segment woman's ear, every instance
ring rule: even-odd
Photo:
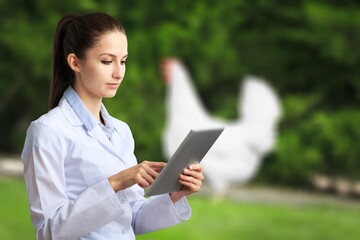
[[[68,65],[69,63],[70,68],[76,72],[80,72],[80,68],[78,64],[78,59],[74,53],[70,53],[69,55],[68,53],[67,59]]]

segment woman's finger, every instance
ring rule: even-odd
[[[202,173],[195,170],[192,170],[186,169],[182,172],[186,175],[191,176],[195,178],[200,180],[204,180],[204,177]]]
[[[179,181],[180,179],[181,181],[189,183],[197,186],[201,186],[202,185],[202,181],[191,176],[186,176],[188,175],[181,174],[180,177]]]
[[[199,185],[194,184],[190,182],[181,180],[182,179],[179,179],[179,183],[181,184],[190,190],[190,192],[197,192],[199,191],[201,186]]]
[[[165,166],[167,164],[163,162],[157,162],[143,161],[142,163],[147,166],[149,166],[149,167],[157,172],[161,171]]]
[[[193,164],[188,167],[189,170],[198,171],[198,172],[202,172],[202,165],[199,163],[195,163],[197,164]]]

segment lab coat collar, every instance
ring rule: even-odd
[[[91,115],[91,114],[87,109],[78,95],[72,87],[73,86],[69,86],[65,91],[63,96],[68,102],[82,123],[84,124],[88,131],[90,131],[94,129],[99,123],[95,117]]]
[[[65,118],[66,118],[69,123],[73,126],[79,126],[84,125],[82,121],[79,119],[77,115],[71,107],[66,99],[64,97],[60,99],[59,106],[59,107],[63,113]]]
[[[100,125],[101,123],[96,120],[87,109],[80,98],[75,91],[70,85],[64,93],[63,97],[60,102],[59,105],[64,111],[65,116],[72,125],[75,126],[84,125],[89,135],[94,138],[100,143],[114,154],[119,157],[116,150],[117,140],[121,136],[120,132],[116,127],[114,120],[108,113],[104,105],[102,103],[101,109],[101,113],[106,125],[107,130],[111,136],[111,141],[105,132]],[[63,106],[67,104],[67,107]]]
[[[72,87],[73,86],[69,86],[64,93],[64,97],[68,102],[76,114],[81,123],[85,125],[86,129],[90,132],[97,126],[101,124],[88,110],[85,106],[80,98],[76,92]],[[102,102],[101,109],[101,114],[104,120],[106,128],[109,133],[113,133],[115,131],[116,127],[112,118],[109,114],[103,103]]]
[[[116,126],[113,119],[109,114],[107,111],[107,110],[103,104],[101,106],[101,115],[105,123],[106,128],[109,133],[113,134],[116,129]],[[120,132],[118,131],[117,131],[118,133]]]

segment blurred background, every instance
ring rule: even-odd
[[[165,85],[161,78],[160,63],[163,58],[173,56],[182,60],[191,74],[195,86],[203,103],[212,115],[229,120],[236,119],[240,85],[244,76],[251,74],[265,78],[277,92],[282,103],[283,113],[278,129],[277,143],[273,151],[266,156],[255,178],[245,186],[238,187],[221,201],[214,202],[205,193],[189,198],[194,209],[193,218],[183,225],[138,237],[141,239],[239,239],[278,239],[282,237],[294,239],[359,239],[360,231],[356,229],[360,211],[360,150],[358,146],[360,138],[360,47],[360,2],[353,0],[342,1],[278,0],[231,0],[222,2],[201,0],[163,1],[116,0],[102,1],[1,0],[0,5],[0,155],[2,160],[19,158],[29,123],[47,111],[48,92],[51,75],[52,35],[58,21],[63,15],[73,12],[81,13],[99,11],[107,13],[117,18],[125,26],[129,44],[126,76],[116,97],[105,101],[109,113],[130,124],[136,143],[136,154],[140,162],[145,159],[164,161],[161,139],[165,124]],[[35,239],[28,212],[25,186],[21,176],[14,177],[0,170],[0,239]]]

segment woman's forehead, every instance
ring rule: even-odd
[[[101,35],[93,48],[89,49],[90,52],[96,55],[109,54],[116,56],[121,58],[127,55],[127,50],[128,46],[127,42],[127,38],[125,34],[121,32],[117,31],[111,31]]]

